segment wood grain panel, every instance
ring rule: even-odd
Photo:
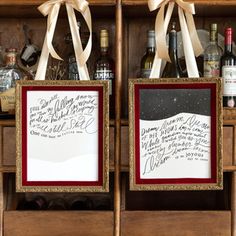
[[[113,232],[113,212],[61,212],[56,211],[52,212],[48,211],[33,212],[23,211],[4,211],[4,236],[76,236],[102,236],[112,236]]]
[[[3,173],[0,173],[0,236],[3,236],[3,226],[2,228],[3,222],[3,217],[4,201],[4,191],[3,182],[4,184],[3,177]]]
[[[45,0],[0,0],[0,5],[33,5],[31,6],[35,5],[39,5],[47,1]],[[89,4],[92,5],[115,5],[116,0],[88,0]]]
[[[129,131],[128,126],[122,126],[121,129],[121,165],[123,169],[124,167],[126,170],[129,166]]]
[[[233,151],[233,128],[232,126],[230,127],[224,127],[223,130],[223,165],[226,166],[230,166],[232,165]]]
[[[189,236],[212,235],[218,235],[231,236],[231,221],[230,217],[231,217],[230,211],[192,211],[180,212],[162,211],[158,212],[150,211],[126,211],[122,213],[122,236],[127,236],[131,235],[140,236],[151,236],[155,235],[166,236]]]
[[[15,127],[3,127],[3,164],[4,166],[15,165],[16,163],[16,140],[15,131]]]
[[[185,2],[191,2],[196,4],[213,5],[231,5],[236,4],[236,0],[185,0]],[[145,5],[147,4],[147,0],[123,0],[123,5]]]
[[[234,171],[232,174],[231,191],[231,224],[232,236],[236,236],[236,220],[235,222],[236,218],[236,174]]]
[[[110,170],[112,170],[113,172],[114,168],[114,127],[110,127],[109,130],[109,144],[110,142],[109,151],[109,162]]]

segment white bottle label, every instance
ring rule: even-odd
[[[26,49],[25,50],[21,56],[22,59],[26,61],[28,60],[31,55],[35,52],[36,52],[36,51],[33,45],[27,45]]]
[[[115,77],[113,72],[114,71],[105,69],[103,70],[96,70],[95,74],[94,75],[94,79],[97,80],[109,80],[109,95],[112,95],[112,81]]]
[[[228,66],[223,66],[222,69],[223,85],[224,85],[223,94],[225,96],[236,96],[236,66],[230,66],[226,65]]]

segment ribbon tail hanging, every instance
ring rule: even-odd
[[[153,63],[153,64],[149,79],[150,78],[160,78],[165,65],[166,64],[162,62],[164,61],[159,57],[158,52],[159,51],[158,48],[159,47],[157,40],[156,42],[156,52],[155,57]],[[174,2],[170,2],[168,5],[168,6],[164,21],[164,35],[166,35],[168,26],[170,21],[171,17],[174,7]],[[158,32],[159,28],[158,18],[156,18],[155,28],[155,32]]]
[[[184,52],[186,64],[188,75],[189,78],[195,78],[199,77],[198,67],[197,66],[196,62],[193,48],[187,25],[183,12],[184,11],[180,8],[182,7],[178,7],[178,11],[181,29],[182,35]]]
[[[51,44],[55,30],[59,12],[60,6],[62,4],[57,3],[55,5],[54,3],[52,10],[49,14],[48,21],[50,21],[51,19],[51,23],[48,22],[47,24],[48,26],[46,36],[44,40],[44,41],[40,58],[35,77],[35,80],[45,80],[47,66],[49,55],[49,51],[48,44],[50,41],[50,45]]]
[[[81,41],[78,28],[74,11],[73,7],[68,4],[66,4],[66,7],[68,15],[70,29],[72,36],[72,40],[74,48],[75,55],[77,64],[77,67],[79,75],[80,80],[90,80],[88,71],[87,67],[86,62],[88,58],[89,54],[87,55],[83,54],[83,50]]]
[[[203,49],[199,38],[197,33],[193,17],[193,15],[187,12],[185,12],[185,14],[187,22],[188,28],[190,33],[190,37],[192,42],[194,52],[196,57],[197,57],[203,53]]]

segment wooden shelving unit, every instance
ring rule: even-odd
[[[213,235],[236,236],[236,121],[236,117],[227,111],[224,112],[223,144],[224,190],[220,191],[146,192],[129,192],[129,177],[128,110],[128,94],[127,89],[128,79],[137,77],[141,57],[145,50],[145,35],[147,30],[154,27],[156,12],[149,13],[146,0],[89,0],[93,22],[93,32],[97,34],[101,28],[108,28],[111,35],[111,53],[116,62],[116,118],[110,121],[110,155],[111,189],[108,194],[113,200],[111,210],[72,211],[20,211],[15,208],[20,195],[14,191],[15,165],[15,120],[0,120],[0,236],[54,236],[61,235],[72,236],[79,235],[94,236],[159,235],[175,236],[180,235]],[[21,25],[26,24],[30,25],[32,40],[41,47],[46,27],[46,19],[37,10],[37,6],[44,2],[44,0],[0,0],[0,44],[5,47],[15,46],[20,49],[24,43],[24,37]],[[219,28],[221,35],[225,26],[230,25],[236,29],[236,0],[187,0],[195,3],[196,15],[194,16],[197,28],[202,29],[208,29],[209,23],[215,21],[219,24]],[[60,51],[66,57],[66,48],[63,37],[68,30],[66,15],[62,8],[59,26],[56,30],[55,41],[60,43]],[[90,70],[98,53],[95,46],[89,62]]]

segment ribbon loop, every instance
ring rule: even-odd
[[[85,0],[49,0],[38,7],[38,9],[44,16],[48,16],[47,23],[47,29],[45,38],[38,67],[35,78],[37,80],[44,80],[45,78],[48,58],[50,53],[53,58],[55,58],[59,60],[63,60],[56,52],[53,47],[52,42],[53,37],[60,8],[61,4],[65,4],[66,6],[69,23],[70,28],[72,36],[72,41],[74,46],[75,56],[79,74],[81,80],[89,80],[89,76],[86,63],[90,55],[92,46],[92,25],[91,16],[89,8],[89,3]],[[84,18],[86,23],[87,23],[90,35],[86,46],[84,50],[83,49],[77,24],[74,9],[80,12]]]
[[[168,48],[166,42],[166,37],[167,29],[173,10],[175,2],[178,6],[178,9],[180,25],[182,33],[182,37],[184,42],[184,51],[187,67],[188,77],[199,77],[199,75],[196,63],[195,56],[199,56],[203,51],[200,41],[198,37],[193,17],[193,14],[195,14],[195,9],[193,3],[184,2],[183,0],[148,0],[148,5],[150,12],[160,8],[158,13],[157,13],[155,26],[156,38],[156,55],[154,60],[153,67],[151,72],[150,77],[155,77],[159,78],[160,76],[161,59],[166,61],[170,61],[168,53]],[[168,3],[168,10],[164,16],[165,7]],[[191,52],[186,52],[189,50]]]

